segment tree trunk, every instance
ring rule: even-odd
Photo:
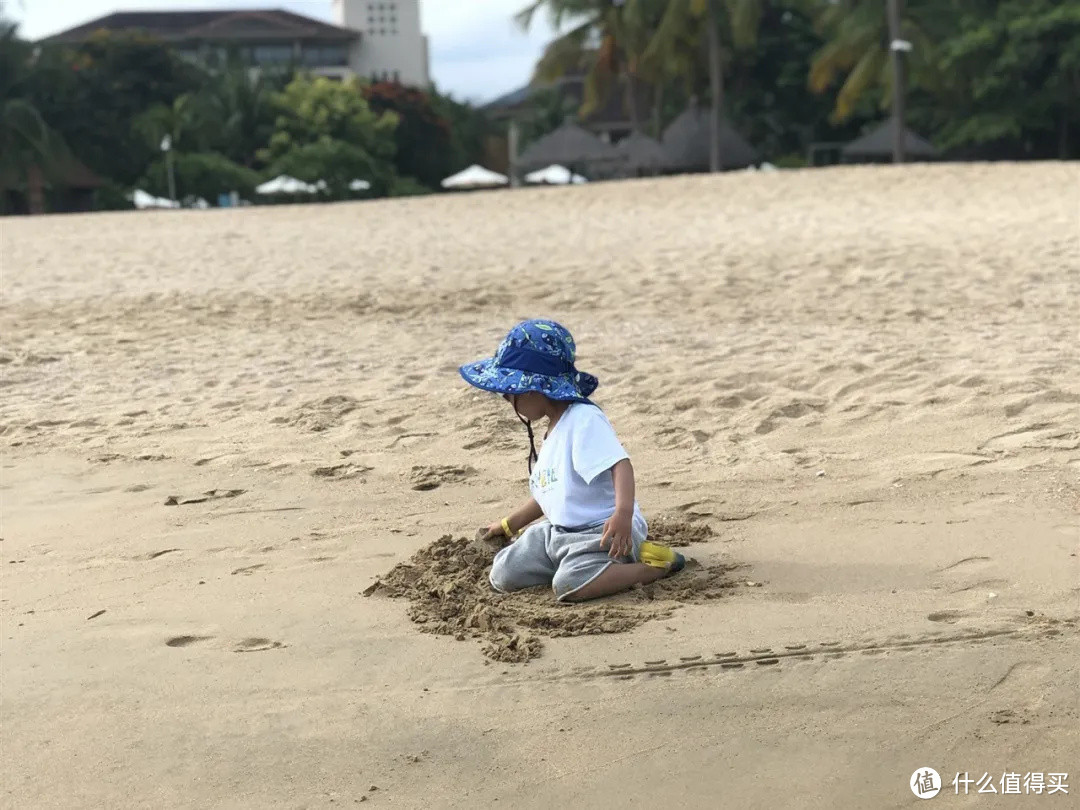
[[[903,0],[887,0],[887,7],[890,47],[893,75],[893,98],[892,111],[895,127],[893,147],[895,163],[905,163],[905,122],[906,80],[904,52],[897,47],[902,37]]]
[[[664,82],[661,80],[654,85],[653,124],[653,134],[656,139],[660,140],[662,136],[662,114],[664,90]]]
[[[713,2],[709,2],[707,24],[708,32],[710,85],[712,100],[710,115],[710,172],[720,172],[723,167],[723,156],[721,152],[720,136],[722,120],[723,98],[723,73],[718,14],[717,16]]]
[[[32,163],[27,169],[27,195],[28,209],[30,214],[45,214],[44,181],[42,173],[39,167]]]
[[[631,124],[631,129],[635,132],[639,130],[640,126],[638,103],[638,81],[633,72],[627,71],[628,108]]]

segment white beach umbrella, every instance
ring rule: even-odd
[[[554,164],[529,174],[525,177],[527,183],[536,184],[548,184],[555,185],[578,184],[588,182],[585,178],[580,175],[573,173],[567,168],[558,164]]]
[[[489,188],[507,185],[510,178],[475,164],[462,171],[443,180],[441,184],[443,188],[455,189],[478,188]]]
[[[353,191],[363,191],[368,190],[372,187],[369,182],[362,179],[354,179],[349,184],[349,189]]]
[[[180,203],[169,199],[156,197],[140,189],[135,189],[129,197],[137,209],[141,210],[150,209],[165,209],[180,208]]]
[[[312,194],[316,192],[316,186],[308,184],[296,178],[283,174],[256,187],[256,192],[263,195],[286,194]]]

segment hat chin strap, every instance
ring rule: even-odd
[[[527,461],[529,473],[531,475],[534,463],[538,458],[538,454],[535,448],[535,442],[534,433],[531,424],[531,420],[526,419],[518,410],[517,401],[518,395],[514,394],[512,402],[516,414],[519,419],[526,427],[530,444],[530,449]]]

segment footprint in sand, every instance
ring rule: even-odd
[[[287,416],[276,417],[270,421],[276,424],[288,424],[305,431],[320,432],[342,425],[345,416],[356,410],[361,404],[359,400],[346,395],[332,395],[319,400],[314,400],[304,403]]]
[[[182,549],[174,548],[169,548],[134,557],[134,559],[142,561],[148,561],[153,560],[170,553],[180,552]]]
[[[940,623],[954,624],[971,614],[969,612],[956,610],[943,610],[930,613],[926,618],[930,621]]]
[[[182,496],[172,495],[167,497],[164,505],[169,506],[183,505],[201,503],[213,500],[229,498],[234,498],[246,492],[244,489],[238,489],[220,490],[214,489],[195,496]]]
[[[458,483],[476,474],[476,470],[471,467],[461,467],[440,465],[436,466],[423,466],[419,465],[413,467],[409,476],[413,490],[422,491],[429,491],[435,489],[444,484]]]
[[[368,466],[351,463],[344,463],[330,466],[317,467],[312,471],[312,475],[316,477],[334,480],[360,479],[360,483],[366,482],[362,477],[365,473],[370,472],[373,468]]]
[[[213,638],[212,636],[182,635],[169,638],[165,641],[166,646],[176,648],[189,646],[199,642],[209,640]]]
[[[278,641],[273,641],[269,639],[256,637],[252,637],[243,640],[236,644],[232,651],[239,653],[257,652],[284,648],[286,645]]]

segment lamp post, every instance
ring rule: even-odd
[[[171,150],[172,142],[171,136],[166,134],[161,141],[160,148],[164,152],[166,165],[169,194],[170,199],[174,202],[176,201],[176,195],[174,169]]]
[[[894,163],[903,163],[905,159],[905,122],[906,80],[904,55],[912,50],[912,43],[901,38],[902,0],[888,0],[887,5],[891,59],[893,76],[893,97],[892,101],[894,130],[893,153]]]

